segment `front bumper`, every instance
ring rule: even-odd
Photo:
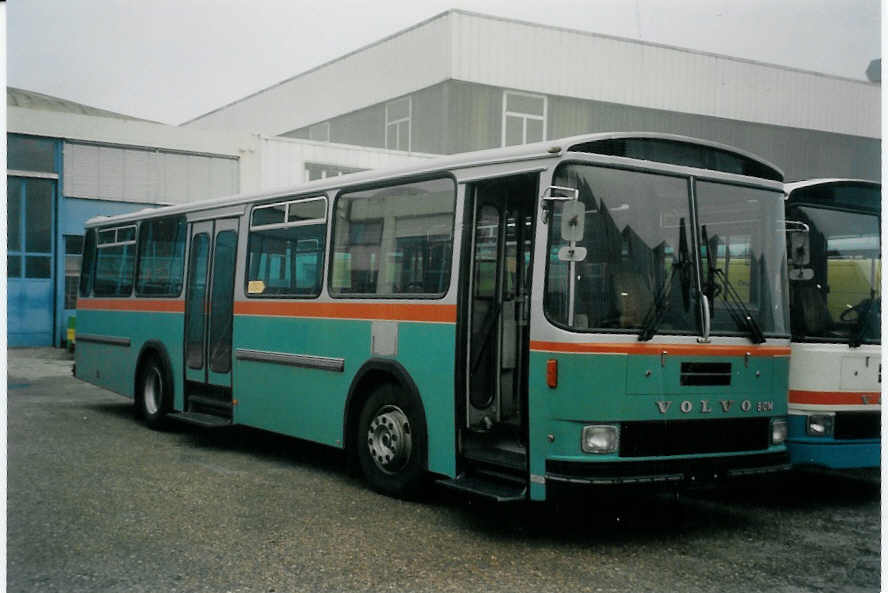
[[[880,467],[880,440],[864,442],[856,441],[838,441],[830,439],[821,441],[786,441],[793,465],[813,465],[837,469]]]
[[[724,480],[786,471],[790,469],[789,456],[787,452],[725,456],[688,459],[650,460],[645,461],[589,462],[547,460],[546,465],[546,483],[553,485],[584,485],[607,486],[658,484],[678,486],[702,484]]]

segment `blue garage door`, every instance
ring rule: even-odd
[[[7,306],[8,346],[44,346],[53,345],[54,285],[53,229],[56,189],[56,179],[7,177],[8,247],[8,302]]]

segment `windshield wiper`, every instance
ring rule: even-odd
[[[728,313],[740,330],[749,330],[750,338],[753,343],[759,344],[766,341],[762,331],[760,327],[727,277],[723,270],[715,266],[712,246],[709,242],[706,226],[704,224],[701,229],[702,240],[707,250],[707,265],[709,274],[707,291],[714,305],[714,299],[720,292],[723,297]],[[720,280],[721,286],[715,283],[716,278]],[[714,240],[717,244],[717,236]]]
[[[722,294],[729,313],[737,325],[740,330],[747,329],[750,334],[751,342],[758,344],[762,343],[766,341],[762,331],[759,325],[745,305],[743,301],[730,282],[722,269],[715,269],[715,276],[720,278],[722,284],[721,289]]]
[[[687,269],[689,259],[684,217],[681,217],[678,256],[678,260],[673,262],[669,279],[661,288],[652,306],[645,315],[645,321],[642,329],[638,337],[638,341],[648,341],[654,336],[665,314],[667,300],[671,295],[671,289],[676,273],[683,272]],[[684,289],[685,276],[683,275],[682,280]]]

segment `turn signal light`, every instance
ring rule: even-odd
[[[547,362],[546,373],[547,385],[551,388],[556,388],[558,383],[558,367],[556,359],[549,359]]]

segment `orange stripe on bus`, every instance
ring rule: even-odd
[[[100,310],[146,312],[184,312],[184,301],[180,300],[152,299],[98,299],[94,298],[84,299],[82,298],[77,300],[77,309],[82,310]]]
[[[540,341],[532,341],[530,345],[531,350],[541,351],[573,353],[612,354],[659,355],[665,350],[669,355],[688,356],[743,356],[747,354],[756,357],[788,356],[790,352],[790,347],[766,346],[738,346],[728,345],[660,344],[623,343],[575,343]]]
[[[456,319],[456,306],[441,304],[389,303],[341,303],[299,302],[237,301],[234,305],[234,314],[241,315],[328,318],[415,321],[455,323]]]
[[[881,394],[878,392],[846,392],[824,391],[790,390],[789,395],[789,402],[797,404],[840,405],[851,405],[880,404]]]

